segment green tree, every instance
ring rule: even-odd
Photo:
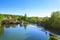
[[[34,23],[36,23],[37,19],[36,21],[36,17],[30,17],[28,18],[29,22]]]
[[[43,21],[43,18],[38,18],[38,20],[39,22]]]
[[[49,18],[50,17],[45,16],[47,17],[44,17],[41,23],[42,26],[48,26]]]
[[[53,12],[51,16],[51,20],[50,18],[51,22],[52,23],[50,23],[52,27],[56,28],[60,28],[60,14],[57,10],[57,12]]]
[[[26,13],[24,16],[24,20],[27,21],[28,20],[27,15]]]
[[[50,18],[47,17],[43,18],[43,22],[42,20],[41,25],[46,26],[50,28],[51,28],[55,29],[60,30],[60,12],[58,11],[56,12],[54,12],[52,13]]]
[[[0,24],[2,20],[3,22],[4,18],[4,17],[1,13],[0,16]]]

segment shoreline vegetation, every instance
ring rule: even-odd
[[[1,25],[2,24],[21,24],[19,23],[23,24],[34,23],[38,25],[38,26],[42,26],[46,29],[51,31],[57,34],[60,34],[60,30],[59,32],[60,28],[60,12],[59,11],[53,12],[52,11],[51,17],[46,16],[48,17],[27,17],[27,14],[23,15],[25,16],[19,15],[21,16],[17,15],[13,15],[7,14],[1,14],[0,12],[0,27]],[[54,36],[52,36],[51,35],[50,40],[58,40],[60,39]]]

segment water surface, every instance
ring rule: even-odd
[[[50,32],[46,31],[43,27],[40,26],[38,29],[38,26],[34,24],[23,25],[17,24],[18,25],[15,24],[11,25],[13,24],[9,25],[2,25],[0,28],[0,40],[49,40],[49,36],[50,38],[49,33]]]

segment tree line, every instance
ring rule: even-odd
[[[20,15],[19,17],[19,15],[15,15],[5,14],[0,14],[0,22],[4,20],[6,17],[10,18],[10,17],[15,19],[18,20],[22,20],[33,23],[37,23],[45,27],[52,28],[56,30],[60,30],[60,12],[58,11],[56,12],[52,12],[51,17],[27,17],[26,13],[24,16]]]
[[[18,20],[24,20],[28,22],[35,23],[41,23],[39,24],[45,27],[51,27],[55,29],[60,29],[60,12],[58,11],[56,12],[52,12],[51,17],[46,16],[48,17],[27,17],[27,14],[23,15],[25,16],[20,15],[16,15],[6,14],[1,14],[0,12],[0,22],[4,20],[6,18],[10,18],[10,17],[15,19]]]

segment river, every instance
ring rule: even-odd
[[[37,26],[36,24],[29,24],[25,25],[17,24],[13,24],[9,25],[10,24],[6,25],[2,25],[0,28],[0,40],[49,40],[50,36],[50,32],[46,30],[41,26]]]

